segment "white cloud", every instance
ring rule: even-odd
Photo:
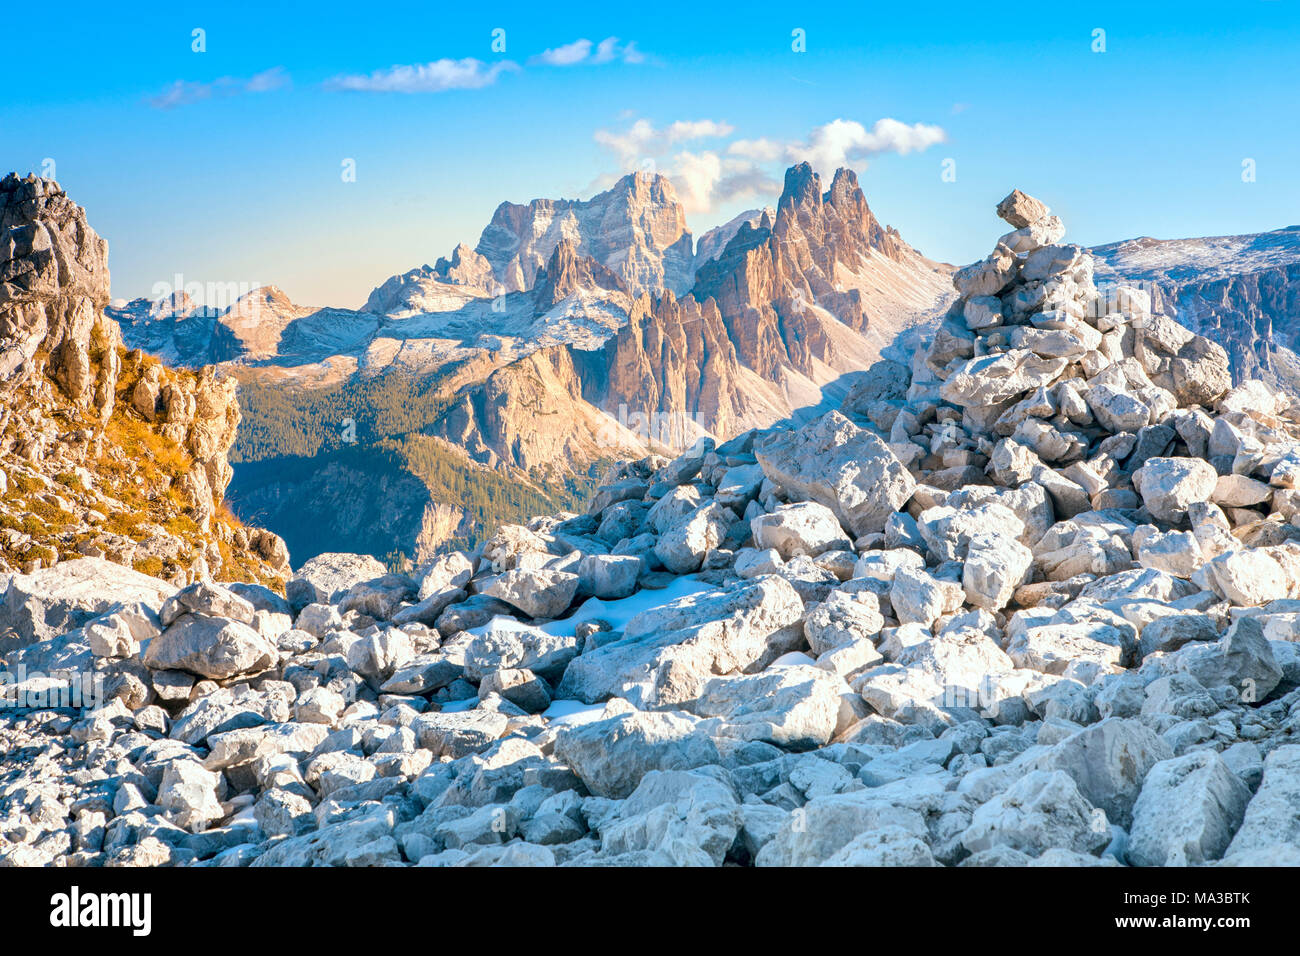
[[[148,99],[149,104],[154,108],[166,110],[216,97],[224,97],[247,93],[261,93],[281,88],[289,84],[289,77],[282,67],[277,66],[245,79],[227,76],[208,82],[178,80],[162,92]]]
[[[724,154],[720,148],[679,149],[686,144],[725,139],[734,133],[734,126],[724,121],[711,119],[681,120],[659,127],[642,117],[623,130],[599,130],[593,135],[596,141],[615,155],[623,172],[653,169],[662,173],[672,182],[687,213],[707,212],[726,202],[755,195],[766,195],[780,190],[780,183],[751,159]],[[600,181],[607,186],[608,178]]]
[[[689,152],[683,151],[673,155],[670,167],[664,172],[673,183],[686,213],[706,213],[726,203],[756,196],[768,196],[780,190],[780,183],[752,162],[725,157],[714,151]]]
[[[517,71],[521,68],[512,61],[503,61],[488,65],[478,59],[468,58],[457,60],[443,58],[426,64],[408,65],[396,65],[387,69],[377,70],[367,75],[354,74],[335,77],[325,83],[325,89],[375,92],[432,93],[458,89],[479,89],[493,84],[501,73]]]
[[[284,87],[289,84],[289,77],[282,67],[275,67],[254,75],[248,80],[244,87],[245,92],[253,93],[270,91]]]
[[[616,47],[617,42],[616,38],[609,38],[601,43],[602,48],[608,44],[614,48],[613,56],[621,58],[624,63],[635,65],[647,62],[647,56],[638,49],[634,41],[630,41],[619,51]],[[606,62],[598,59],[597,62]]]
[[[592,41],[585,39],[580,39],[568,44],[548,50],[532,58],[533,62],[545,65],[560,66],[566,66],[581,63],[590,55],[593,45]]]
[[[923,150],[946,140],[946,132],[939,126],[917,123],[910,125],[891,118],[877,120],[870,131],[857,121],[838,119],[813,129],[805,142],[781,142],[769,139],[738,140],[729,145],[728,153],[766,163],[780,159],[788,163],[808,161],[823,178],[828,178],[839,167],[865,168],[868,157],[890,152],[902,155]]]
[[[872,132],[860,138],[859,149],[867,153],[896,152],[903,155],[915,151],[922,151],[946,140],[946,133],[941,127],[922,123],[908,124],[889,118],[876,121]]]
[[[759,162],[771,162],[785,158],[788,147],[783,143],[765,138],[749,140],[736,140],[728,146],[728,154],[745,157]]]
[[[663,155],[677,144],[702,139],[727,137],[735,129],[724,121],[705,120],[677,121],[665,127],[657,128],[647,119],[637,119],[626,131],[597,130],[594,136],[596,142],[615,153],[624,167],[634,167],[642,165],[645,160]]]
[[[593,59],[593,63],[601,64],[611,62],[618,56],[618,41],[616,37],[609,37],[602,41],[597,47],[596,53]]]
[[[530,63],[549,66],[600,65],[615,62],[622,62],[628,64],[638,64],[647,61],[645,56],[632,41],[620,46],[619,38],[611,36],[595,44],[590,39],[582,38],[561,46],[546,50],[542,53],[530,58]]]
[[[858,153],[868,133],[861,123],[837,119],[829,123],[816,128],[810,133],[807,143],[793,145],[786,156],[793,162],[795,157],[808,161],[823,178],[832,174],[835,169],[844,166],[857,166],[863,157]]]

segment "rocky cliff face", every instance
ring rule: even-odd
[[[579,253],[577,244],[573,240],[565,238],[557,244],[544,268],[537,272],[533,292],[537,313],[544,313],[569,297],[581,292],[596,292],[601,290],[612,293],[625,292],[625,286],[619,276],[591,257]]]
[[[474,460],[491,467],[504,466],[562,474],[573,469],[584,470],[593,463],[644,453],[647,443],[583,399],[583,381],[574,353],[562,345],[540,349],[495,369],[484,380],[461,387],[440,422],[437,434],[464,450]]]
[[[935,314],[948,295],[948,270],[919,256],[893,229],[885,229],[874,217],[851,170],[840,169],[824,194],[818,177],[805,162],[788,170],[774,220],[764,215],[756,227],[744,222],[718,258],[700,268],[692,294],[698,299],[715,299],[743,364],[771,380],[783,365],[811,379],[823,378],[821,365],[839,373],[863,366],[858,351],[838,327],[842,325],[874,345],[877,351],[918,318]]]
[[[475,251],[489,262],[496,277],[508,291],[528,289],[536,285],[536,275],[563,239],[570,239],[580,253],[592,257],[618,275],[631,291],[658,294],[668,289],[679,294],[690,287],[693,270],[693,241],[685,221],[684,212],[669,181],[662,176],[637,173],[622,177],[614,187],[587,200],[534,200],[525,205],[502,203],[483,232]]]
[[[494,277],[491,262],[462,242],[453,251],[451,257],[440,257],[435,264],[434,271],[437,276],[447,283],[477,289],[493,291]]]
[[[1300,395],[1300,255],[1300,225],[1265,233],[1183,240],[1158,240],[1146,237],[1094,248],[1099,280],[1136,282],[1149,291],[1155,311],[1177,318],[1179,322],[1221,344],[1229,353],[1234,381],[1258,378]]]
[[[42,375],[53,379],[71,401],[90,412],[98,421],[106,421],[112,414],[120,365],[121,331],[101,313],[108,300],[107,243],[89,228],[82,212],[53,182],[9,174],[0,186],[0,228],[4,235],[3,263],[0,267],[0,306],[4,306],[0,323],[0,378],[10,387],[39,384]]]
[[[841,169],[825,194],[809,165],[791,167],[774,218],[766,212],[738,217],[723,251],[700,266],[691,295],[679,301],[670,295],[640,304],[632,320],[606,344],[608,388],[588,391],[607,412],[625,406],[665,420],[688,418],[701,430],[726,438],[824,404],[878,357],[879,343],[887,343],[912,324],[938,312],[949,296],[947,270],[925,259],[874,218],[851,171]]]
[[[124,349],[119,326],[102,312],[108,300],[107,244],[88,227],[83,213],[52,181],[11,175],[0,183],[0,385],[5,408],[0,418],[1,565],[30,570],[80,555],[98,555],[184,581],[216,575],[270,579],[289,570],[284,543],[271,533],[242,527],[223,507],[223,497],[232,474],[227,459],[240,417],[233,382],[218,377],[210,367],[196,373],[167,368],[155,359]]]
[[[1285,388],[1293,394],[1300,394],[1300,287],[1300,262],[1227,277],[1159,286],[1160,292],[1155,297],[1161,310],[1198,332],[1222,344],[1230,356],[1234,378],[1239,382],[1257,378]]]
[[[695,268],[697,273],[706,264],[717,259],[728,244],[744,224],[748,224],[751,228],[757,228],[766,216],[769,223],[775,218],[776,210],[770,206],[762,209],[747,210],[726,223],[702,234],[697,241],[696,248]]]
[[[644,296],[635,304],[630,322],[608,341],[599,355],[599,368],[588,375],[586,393],[593,402],[627,422],[629,414],[637,414],[649,446],[656,445],[679,450],[690,445],[702,433],[734,434],[758,423],[770,413],[759,397],[745,388],[747,378],[717,306],[711,298],[701,302],[689,296],[678,301],[670,292],[655,302]]]

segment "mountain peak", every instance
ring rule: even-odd
[[[264,308],[281,309],[291,309],[294,305],[288,295],[275,285],[265,285],[256,288],[240,296],[230,307],[229,312],[260,310]]]
[[[592,197],[592,202],[597,201],[601,196],[618,193],[631,195],[642,201],[673,203],[678,202],[676,192],[670,180],[662,174],[645,171],[635,171],[627,174],[620,178],[609,190]]]
[[[579,254],[576,242],[566,237],[557,244],[546,266],[538,272],[534,293],[534,300],[539,311],[549,309],[573,293],[585,289],[590,290],[598,288],[613,291],[625,291],[625,286],[615,273],[591,257]]]
[[[684,210],[670,182],[660,174],[638,172],[625,175],[608,188],[587,200],[535,199],[526,204],[501,203],[481,236],[475,251],[489,263],[495,276],[508,292],[534,288],[541,272],[562,240],[572,240],[578,253],[589,256],[616,274],[630,291],[649,291],[657,295],[667,288],[680,293],[689,289],[694,273],[694,242],[686,223]]]
[[[785,173],[783,191],[778,204],[778,209],[790,205],[820,205],[822,197],[819,177],[810,164],[805,161],[790,167]]]
[[[463,241],[455,247],[450,258],[439,258],[432,271],[441,279],[451,284],[480,288],[487,290],[494,284],[491,264]]]
[[[826,193],[825,200],[831,204],[840,207],[855,204],[860,201],[865,205],[865,199],[860,188],[856,173],[847,167],[840,167],[835,172],[830,189]]]
[[[150,318],[162,318],[170,316],[182,316],[187,315],[195,311],[196,305],[188,293],[183,290],[178,290],[153,301],[145,299],[128,303],[128,307],[139,304],[144,306]]]

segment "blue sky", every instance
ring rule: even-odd
[[[786,3],[720,10],[700,4],[481,5],[319,3],[293,10],[262,4],[136,4],[130,16],[98,3],[62,3],[45,56],[13,71],[0,98],[0,168],[39,172],[50,158],[57,178],[109,243],[115,297],[144,296],[179,273],[188,281],[279,285],[297,302],[357,307],[383,278],[445,255],[459,240],[473,244],[499,201],[585,196],[626,169],[650,162],[677,180],[696,236],[744,209],[772,202],[784,165],[802,154],[854,163],[872,209],[926,255],[958,263],[984,255],[1000,230],[991,208],[1014,185],[1039,196],[1065,218],[1071,241],[1095,244],[1145,234],[1164,238],[1267,230],[1300,221],[1300,11],[1292,0],[1244,0],[1234,4],[861,4],[799,8]],[[195,28],[205,30],[206,52],[192,51]],[[342,163],[355,160],[356,182],[343,182]],[[792,50],[795,29],[805,30],[806,51]],[[491,48],[496,29],[505,30],[505,52]],[[1254,160],[1254,182],[1243,182],[1243,161]],[[1098,30],[1104,30],[1105,52],[1094,52]]]

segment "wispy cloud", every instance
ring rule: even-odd
[[[681,151],[673,156],[670,166],[666,173],[676,188],[685,209],[689,212],[709,212],[721,205],[755,197],[765,197],[779,192],[781,184],[777,179],[754,163],[720,155],[715,151]]]
[[[608,37],[599,44],[593,61],[598,64],[620,60],[625,63],[634,65],[647,62],[649,58],[636,47],[636,43],[631,41],[620,47],[617,37]]]
[[[467,58],[456,60],[444,58],[424,64],[394,66],[367,74],[346,74],[329,79],[324,85],[326,89],[371,92],[433,93],[459,89],[479,89],[493,84],[501,73],[518,71],[521,67],[512,61],[502,61],[489,65],[477,59]]]
[[[772,162],[786,158],[788,147],[786,143],[766,138],[742,139],[732,142],[728,148],[728,153],[735,156],[739,156],[761,162]]]
[[[248,80],[244,87],[244,92],[255,93],[269,91],[289,86],[289,77],[282,67],[275,67],[255,75]]]
[[[779,187],[780,183],[749,159],[724,155],[719,149],[704,148],[682,149],[685,144],[724,139],[734,133],[734,127],[725,121],[711,119],[681,120],[659,127],[642,117],[623,130],[598,130],[594,135],[595,141],[616,156],[622,173],[653,168],[667,176],[677,190],[687,212],[707,212],[721,204],[755,195],[764,195]],[[613,177],[605,177],[597,183],[606,186]]]
[[[618,62],[629,64],[638,64],[646,62],[646,57],[632,41],[622,45],[619,38],[610,36],[597,43],[584,38],[547,50],[530,58],[530,64],[553,66],[596,65]]]
[[[571,43],[547,50],[531,58],[530,62],[542,65],[559,66],[575,65],[581,63],[591,54],[593,43],[587,39],[580,39]]]
[[[827,177],[840,167],[846,166],[860,171],[865,168],[869,157],[886,153],[906,154],[921,151],[946,140],[946,133],[940,126],[921,123],[909,124],[890,118],[884,118],[876,121],[870,130],[857,121],[838,119],[813,129],[804,142],[766,139],[736,140],[728,148],[728,154],[761,162],[783,161],[789,163],[808,161],[821,176]]]
[[[911,125],[889,118],[879,120],[869,129],[857,121],[838,119],[813,129],[802,142],[760,137],[727,141],[736,130],[727,122],[715,120],[689,120],[658,126],[642,117],[621,130],[597,129],[594,140],[615,155],[622,172],[655,169],[671,179],[687,212],[709,212],[724,204],[757,196],[771,196],[781,190],[780,167],[807,160],[823,178],[829,178],[839,166],[847,166],[861,172],[868,157],[890,152],[901,154],[921,151],[947,138],[941,127],[918,123]],[[614,177],[604,177],[596,183],[607,186]]]
[[[277,66],[245,79],[227,76],[208,82],[177,80],[162,92],[148,99],[148,104],[157,109],[170,109],[217,97],[225,97],[248,93],[262,93],[282,88],[289,85],[289,77],[282,67]]]
[[[597,143],[615,153],[623,166],[638,166],[646,159],[662,155],[677,144],[702,139],[727,137],[735,129],[725,121],[703,120],[677,121],[664,127],[656,128],[648,119],[637,119],[628,129],[620,131],[597,130],[594,136]]]

